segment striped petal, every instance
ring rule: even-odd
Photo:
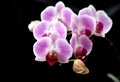
[[[77,35],[74,33],[73,33],[71,38],[70,41],[70,45],[71,45],[73,49],[75,49],[77,44]]]
[[[87,50],[87,54],[85,55],[87,55],[91,52],[92,48],[92,44],[93,45],[91,40],[85,35],[83,35],[79,37],[79,42],[82,48],[86,49]]]
[[[71,17],[73,13],[71,9],[67,7],[63,9],[61,14],[62,16],[61,17],[63,22],[67,28],[68,31],[72,30],[71,29]]]
[[[73,51],[71,46],[67,41],[67,40],[60,38],[58,40],[57,38],[55,45],[56,43],[56,50],[58,53],[57,57],[59,62],[62,63],[67,63],[69,58],[73,56],[72,55]]]
[[[56,8],[52,6],[50,6],[46,8],[41,12],[41,20],[50,21],[54,19],[56,14]]]
[[[54,27],[56,31],[60,36],[62,38],[66,38],[67,36],[67,31],[66,27],[60,22],[58,21],[54,23]]]
[[[44,37],[42,38],[38,40],[36,40],[38,41],[34,43],[33,48],[34,55],[36,56],[36,60],[39,61],[46,61],[46,56],[51,45],[51,41],[52,42],[50,38]]]
[[[110,31],[111,28],[113,23],[111,19],[104,11],[100,10],[96,13],[96,17],[97,21],[98,22],[102,23],[103,27],[102,31],[100,32],[102,33],[97,33],[98,37],[100,35],[101,36],[102,35],[104,37],[106,33]]]
[[[44,21],[41,21],[33,30],[33,34],[36,40],[37,38],[37,40],[40,39],[43,35],[44,37],[45,33],[47,30],[49,26],[49,23]]]
[[[96,20],[92,17],[88,15],[83,15],[80,17],[80,21],[79,21],[82,25],[83,27],[84,25],[85,29],[89,30],[91,33],[92,35],[95,31],[96,25]]]
[[[65,6],[63,2],[62,1],[58,1],[60,2],[57,2],[55,6],[57,11],[57,12],[61,12],[62,9],[66,7]]]
[[[93,5],[89,5],[89,6],[80,10],[78,14],[79,18],[81,15],[89,15],[95,17],[96,13],[96,10],[94,6]]]

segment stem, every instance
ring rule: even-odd
[[[67,61],[72,62],[73,62],[77,59],[70,59]],[[61,66],[63,64],[61,63],[58,65]]]
[[[68,35],[72,35],[72,31],[70,31],[66,34]]]
[[[108,72],[107,77],[111,78],[114,82],[120,82],[120,80],[112,74],[110,72],[109,74]]]
[[[114,44],[110,39],[106,38],[104,39],[107,40],[110,46],[112,46],[115,51],[117,56],[118,56],[118,60],[120,60],[120,55],[117,48],[114,46]]]
[[[69,59],[69,61],[75,61],[75,59]]]

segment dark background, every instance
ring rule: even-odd
[[[106,34],[106,38],[110,39],[111,40],[113,44],[111,46],[110,42],[103,38],[97,37],[93,40],[94,45],[91,53],[88,57],[86,64],[90,71],[90,73],[86,75],[82,75],[74,73],[72,70],[72,62],[68,63],[69,64],[64,64],[61,66],[58,64],[52,67],[49,66],[47,62],[41,63],[34,60],[35,57],[33,53],[33,45],[35,41],[35,40],[31,32],[29,32],[28,27],[27,27],[30,22],[34,20],[40,20],[40,14],[43,9],[50,5],[55,5],[58,0],[15,0],[13,1],[8,1],[7,4],[5,3],[3,12],[1,12],[3,17],[3,26],[0,28],[3,28],[2,32],[3,38],[4,39],[0,40],[4,42],[0,44],[3,45],[4,52],[2,49],[1,53],[3,52],[1,59],[3,64],[2,64],[1,68],[3,68],[2,73],[4,74],[1,76],[5,76],[5,78],[10,77],[9,79],[5,79],[3,80],[22,81],[34,81],[32,82],[39,81],[68,81],[76,82],[74,81],[87,82],[112,82],[112,80],[107,77],[107,73],[111,73],[117,77],[119,77],[120,75],[120,39],[120,9],[120,3],[116,0],[112,1],[104,0],[63,0],[66,6],[70,7],[77,14],[79,10],[90,5],[91,4],[95,6],[97,10],[105,10],[108,15],[110,16],[113,21],[113,25],[111,30]]]

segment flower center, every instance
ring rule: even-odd
[[[97,33],[101,33],[103,30],[103,23],[102,22],[98,22],[96,27],[96,31]]]
[[[87,29],[85,29],[85,35],[90,36],[91,35],[91,31]]]
[[[41,36],[43,37],[48,37],[52,34],[50,33],[46,33]]]
[[[84,48],[80,47],[79,46],[76,50],[75,56],[79,59],[83,59],[86,55],[87,54],[87,50]]]
[[[54,51],[52,51],[48,52],[48,54],[46,55],[46,59],[50,66],[53,66],[58,60],[56,55],[58,54]]]

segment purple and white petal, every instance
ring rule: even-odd
[[[73,49],[75,49],[77,44],[77,35],[74,33],[73,33],[71,38],[70,41],[70,45],[71,45]]]
[[[44,21],[42,21],[37,25],[36,26],[33,30],[33,36],[36,37],[34,38],[38,40],[38,39],[42,37],[43,34],[44,36],[44,34],[47,30],[49,26],[49,23]]]
[[[57,21],[56,21],[54,25],[55,30],[58,34],[59,32],[60,37],[62,38],[66,38],[67,36],[67,29],[66,28],[61,22]]]
[[[55,43],[56,45],[56,50],[58,54],[57,57],[59,62],[62,63],[67,63],[69,58],[72,57],[73,50],[71,46],[67,41],[67,40],[60,38],[58,38]]]
[[[86,35],[81,35],[79,38],[79,42],[81,45],[81,46],[87,50],[87,54],[85,55],[87,55],[91,52],[93,43],[92,42]]]
[[[51,39],[47,37],[44,37],[42,38],[38,40],[37,39],[37,43],[36,41],[33,46],[33,50],[34,54],[36,57],[35,59],[38,61],[45,61],[46,60],[46,56],[48,52],[49,48],[50,50],[52,40]]]
[[[55,7],[57,11],[57,12],[61,12],[62,9],[66,7],[65,6],[63,2],[61,1],[60,1],[56,3]]]
[[[85,27],[85,29],[86,29],[90,31],[91,31],[91,33],[92,35],[95,31],[96,26],[96,22],[95,18],[88,15],[83,15],[80,17],[80,21],[79,22],[83,24],[81,25]]]
[[[60,36],[57,32],[55,32],[51,34],[50,37],[52,40],[53,45],[57,39],[61,37]]]
[[[71,9],[67,7],[66,7],[62,10],[61,15],[61,17],[62,21],[66,27],[68,31],[71,31],[71,17],[73,13]]]
[[[72,31],[73,33],[77,33],[79,26],[79,19],[77,15],[72,15],[71,22]]]
[[[79,18],[81,15],[86,15],[84,14],[89,15],[95,17],[96,13],[96,10],[94,6],[93,5],[89,5],[89,6],[80,10],[78,14]]]
[[[113,23],[111,19],[104,11],[100,10],[98,12],[97,10],[96,16],[97,22],[101,22],[103,24],[103,28],[102,33],[103,34],[107,33],[111,28]]]
[[[54,19],[56,15],[56,8],[52,6],[48,6],[48,7],[44,9],[41,13],[41,18],[42,22],[43,20],[48,21],[50,21]]]

